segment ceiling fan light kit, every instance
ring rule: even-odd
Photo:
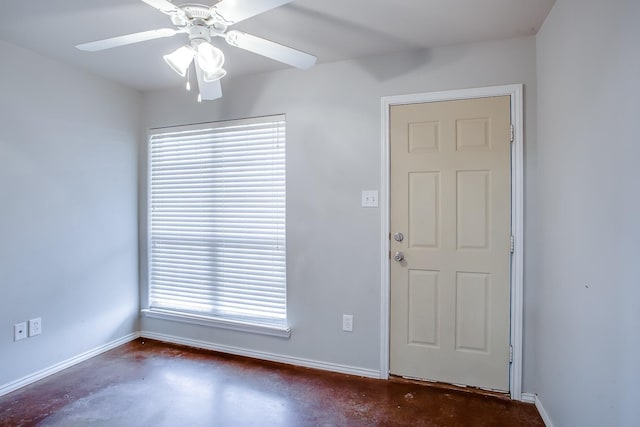
[[[192,61],[196,54],[196,51],[190,46],[182,46],[173,52],[169,54],[162,56],[166,62],[175,72],[183,77],[186,76],[189,67]]]
[[[217,81],[223,78],[227,73],[222,67],[214,72],[205,72],[204,74],[204,78],[205,82],[212,82]]]
[[[169,16],[176,29],[167,28],[136,33],[78,45],[77,49],[93,52],[144,41],[168,37],[181,33],[188,34],[189,43],[168,54],[163,56],[166,63],[179,75],[187,78],[187,90],[189,90],[188,71],[192,63],[194,63],[199,88],[198,101],[218,99],[222,96],[220,80],[227,74],[223,67],[225,60],[224,53],[210,42],[213,36],[223,38],[228,44],[275,60],[300,69],[307,69],[315,64],[317,57],[260,37],[238,31],[227,31],[229,26],[285,4],[294,0],[222,0],[211,6],[192,3],[176,5],[167,0],[142,0],[142,1]]]
[[[206,42],[198,44],[197,53],[197,62],[199,67],[206,73],[216,73],[222,68],[225,59],[222,51],[211,44]]]

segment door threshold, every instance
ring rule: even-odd
[[[498,398],[506,400],[512,400],[508,392],[497,391],[470,386],[460,385],[422,379],[398,376],[390,374],[389,377],[389,381],[401,383],[414,384],[445,390],[449,390],[456,391],[478,395]]]

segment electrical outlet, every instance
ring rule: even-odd
[[[41,318],[37,318],[33,319],[30,319],[28,323],[28,333],[29,337],[32,337],[41,334],[42,330],[42,325]]]
[[[22,322],[14,325],[14,341],[18,341],[27,338],[27,326],[26,322]]]
[[[353,331],[353,315],[343,315],[343,331],[347,331],[349,332]]]

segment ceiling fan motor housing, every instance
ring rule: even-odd
[[[173,13],[171,16],[171,22],[183,31],[190,34],[190,39],[202,39],[207,41],[211,40],[209,35],[221,35],[227,30],[227,26],[222,21],[211,14],[211,7],[209,6],[193,3],[186,3],[177,7],[184,13]],[[205,37],[204,32],[210,32]],[[194,28],[199,29],[198,31],[194,31]]]
[[[188,30],[189,34],[189,38],[192,45],[196,45],[202,42],[210,42],[211,38],[210,33],[208,26],[204,25],[199,25],[195,24],[190,26]]]
[[[210,17],[211,19],[210,6],[192,3],[189,3],[178,6],[183,10],[184,10],[189,18],[208,20]]]

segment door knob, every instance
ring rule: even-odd
[[[402,242],[404,240],[404,236],[403,233],[397,232],[399,233],[395,233],[393,237],[394,237],[394,240],[398,242]]]
[[[401,252],[396,252],[394,256],[394,260],[398,262],[400,262],[404,260],[404,254]]]

